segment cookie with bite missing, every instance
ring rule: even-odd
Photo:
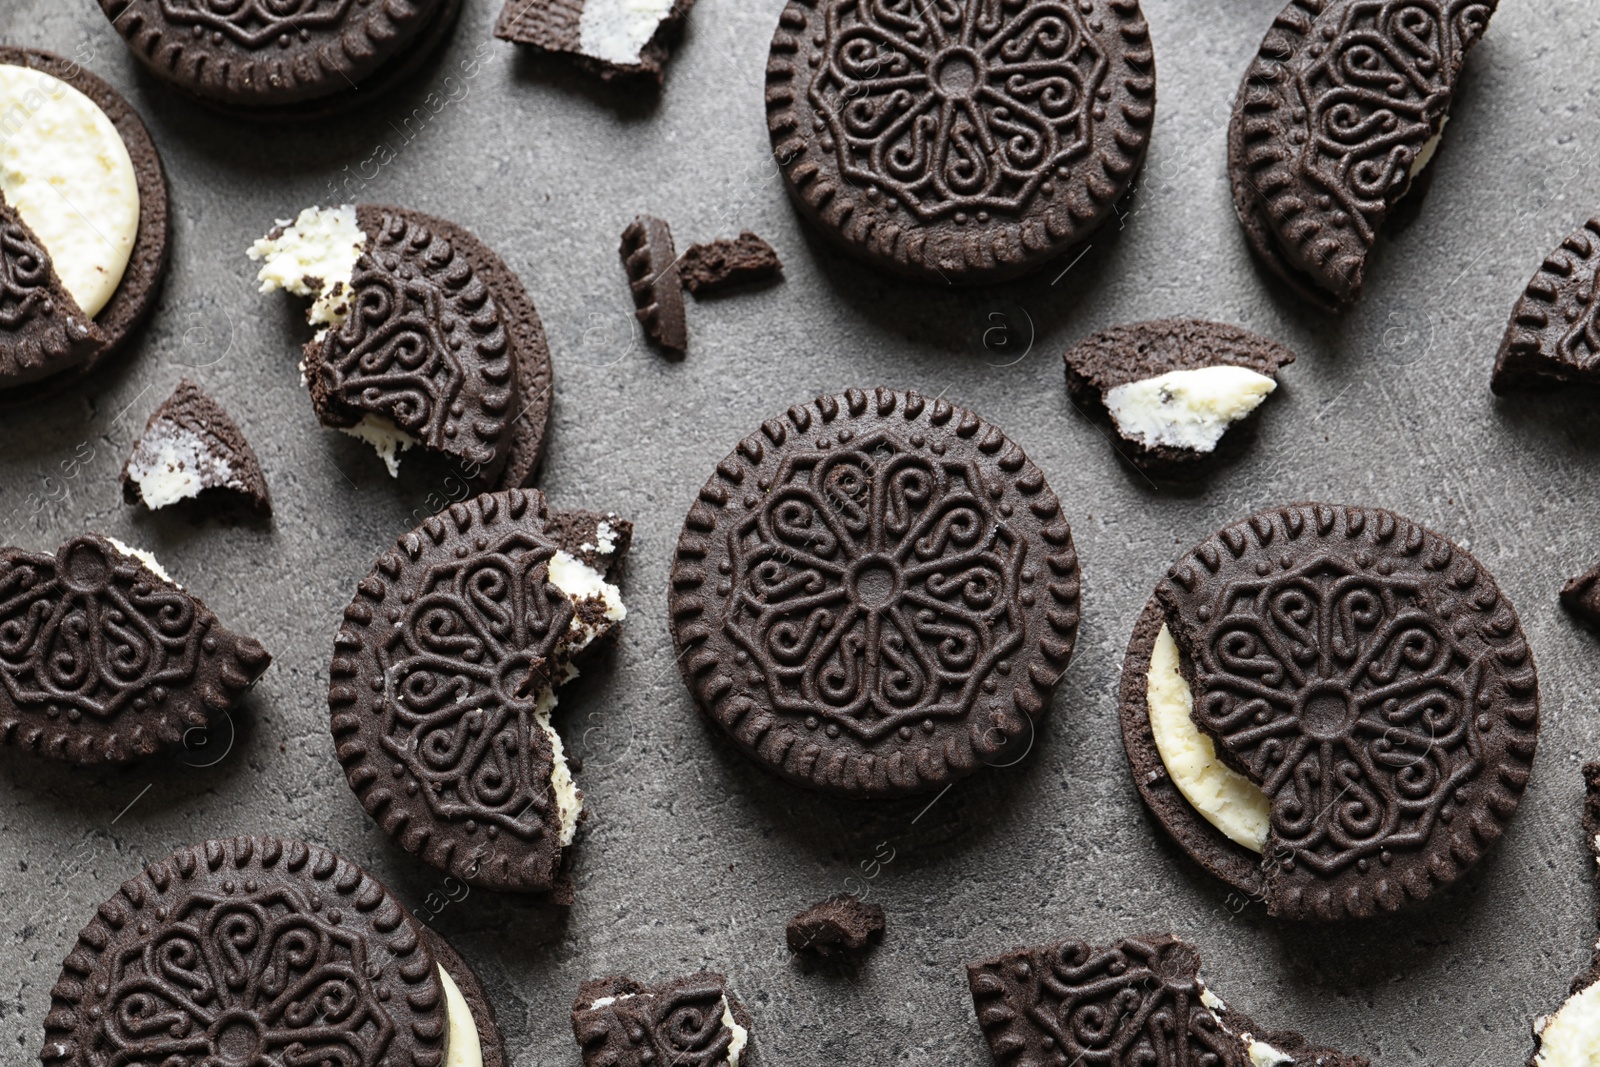
[[[687,1067],[756,1067],[751,1043],[752,1020],[746,1007],[730,989],[721,973],[701,972],[647,986],[628,977],[613,977],[584,981],[573,1004],[571,1023],[585,1067],[663,1067],[669,1063]]]
[[[195,383],[184,378],[172,394],[151,416],[123,469],[122,480],[125,502],[157,510],[187,499],[222,500],[238,504],[261,516],[271,515],[271,505],[267,486],[253,449],[232,417]]]

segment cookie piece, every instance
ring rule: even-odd
[[[652,341],[669,355],[682,358],[687,348],[687,326],[676,253],[670,228],[664,220],[648,215],[640,215],[624,230],[620,250],[636,307],[636,315]]]
[[[1247,421],[1277,386],[1277,371],[1294,361],[1295,354],[1282,345],[1238,327],[1201,320],[1158,320],[1114,327],[1087,338],[1065,354],[1067,385],[1072,402],[1085,414],[1109,425],[1130,448],[1116,452],[1151,477],[1180,478],[1218,457],[1223,438],[1234,425]]]
[[[285,220],[249,249],[264,293],[278,289],[313,298],[307,320],[318,332],[305,347],[302,368],[320,422],[370,443],[396,477],[401,451],[420,446],[456,461],[468,480],[483,489],[523,487],[534,479],[542,462],[551,409],[552,367],[542,325],[526,289],[503,261],[469,232],[447,221],[400,207],[348,206],[306,209],[292,222]]]
[[[1080,244],[1109,218],[1142,167],[1152,128],[1156,93],[1155,68],[1148,29],[1137,0],[1086,0],[1078,4],[1025,0],[999,5],[974,2],[888,6],[845,0],[790,0],[781,15],[766,67],[768,124],[776,158],[800,212],[848,252],[887,271],[941,284],[992,282],[1027,273]]]
[[[1167,933],[1130,937],[1103,948],[1075,940],[1018,950],[967,965],[968,979],[977,1016],[996,1062],[1006,1067],[1097,1062],[1183,1064],[1210,1064],[1216,1067],[1370,1067],[1369,1060],[1312,1044],[1293,1032],[1263,1032],[1246,1016],[1230,1009],[1199,978],[1201,959],[1195,948]],[[1107,1049],[1123,1051],[1114,1061],[1103,1060]]]
[[[1555,1012],[1537,1017],[1532,1025],[1536,1048],[1528,1060],[1528,1067],[1586,1067],[1591,1064],[1600,1045],[1600,945],[1595,945],[1588,968],[1571,982],[1567,999]],[[1591,858],[1600,866],[1600,763],[1592,762],[1581,767],[1585,785],[1585,803],[1582,823],[1587,850]]]
[[[1571,613],[1591,625],[1600,626],[1600,564],[1569,580],[1563,587],[1559,596],[1561,604]]]
[[[484,1052],[500,1045],[491,1011],[480,1014],[462,990],[481,995],[482,986],[459,956],[415,919],[387,888],[358,866],[320,846],[274,837],[241,837],[192,845],[148,866],[102,906],[81,933],[52,992],[40,1060],[50,1067],[85,1067],[113,1063],[331,1063],[401,1067],[504,1067]],[[486,1027],[493,1040],[477,1040]]]
[[[996,426],[944,400],[881,388],[821,397],[766,422],[722,461],[688,513],[672,570],[669,615],[680,668],[698,706],[747,756],[798,785],[856,798],[901,796],[939,789],[985,765],[1010,765],[1024,756],[1072,652],[1079,615],[1079,571],[1069,525],[1042,472]]]
[[[791,953],[809,953],[826,959],[855,952],[882,940],[886,925],[885,913],[880,906],[862,901],[852,894],[842,894],[816,904],[789,920],[786,929],[786,940]]]
[[[691,1067],[750,1067],[755,1060],[750,1054],[751,1017],[741,1001],[728,989],[723,974],[702,972],[647,987],[625,976],[586,981],[581,987],[570,1017],[585,1067],[652,1067],[669,1064]]]
[[[64,287],[41,243],[0,192],[0,384],[19,384],[43,378],[83,363],[105,346],[105,334],[81,310]]]
[[[338,113],[364,100],[381,99],[400,86],[447,37],[460,11],[461,0],[390,0],[381,4],[317,0],[307,3],[197,4],[167,0],[100,0],[101,8],[134,54],[155,74],[185,96],[236,116],[269,120],[305,119]]]
[[[189,730],[207,727],[213,715],[231,710],[272,661],[258,641],[228,631],[203,603],[171,580],[152,556],[92,533],[65,542],[52,558],[15,548],[0,549],[0,743],[20,745],[50,757],[82,765],[129,764],[180,745]]]
[[[1124,739],[1137,788],[1159,822],[1196,861],[1282,918],[1332,920],[1398,910],[1458,880],[1504,832],[1528,780],[1540,725],[1537,674],[1516,613],[1483,566],[1447,539],[1387,510],[1304,503],[1262,511],[1208,539],[1175,562],[1137,626],[1125,662],[1121,690]],[[1175,646],[1163,664],[1157,655],[1163,630]]]
[[[772,246],[752,232],[744,231],[734,240],[723,239],[707,244],[694,244],[685,252],[678,265],[678,272],[684,287],[697,296],[719,292],[725,289],[775,277],[782,272],[782,263]]]
[[[1600,385],[1600,302],[1595,288],[1600,269],[1600,218],[1594,218],[1572,233],[1545,259],[1516,304],[1496,358],[1490,387],[1497,394],[1567,385]]]
[[[542,52],[569,57],[575,64],[607,81],[653,82],[658,88],[663,82],[665,66],[695,0],[507,0],[494,27],[495,37]]]
[[[0,151],[0,196],[10,208],[0,210],[5,232],[0,289],[0,403],[28,403],[82,381],[96,367],[120,351],[152,310],[165,274],[169,240],[168,189],[160,157],[140,117],[112,87],[69,59],[38,50],[0,46],[0,113],[8,116]],[[65,352],[40,364],[17,356],[9,332],[39,330],[39,286],[50,292],[54,319],[73,322],[72,334],[81,336],[84,320],[93,320],[92,344],[76,339]],[[56,290],[18,262],[28,243],[44,253]]]
[[[1461,0],[1422,6],[1360,0],[1291,0],[1269,29],[1237,95],[1229,130],[1229,170],[1236,209],[1253,253],[1304,298],[1329,311],[1353,304],[1362,290],[1369,257],[1388,218],[1433,157],[1467,53],[1485,31],[1498,0]]]
[[[193,382],[183,378],[172,395],[153,414],[122,471],[123,496],[128,504],[142,503],[150,509],[163,508],[184,499],[233,497],[261,516],[270,515],[271,506],[266,483],[254,453],[238,426],[220,405]]]
[[[537,490],[511,490],[476,497],[424,522],[379,559],[345,611],[330,669],[330,726],[348,782],[369,814],[405,849],[471,885],[492,890],[555,893],[556,903],[571,903],[571,885],[564,866],[583,811],[583,799],[572,778],[561,739],[550,722],[559,687],[577,675],[577,658],[612,637],[627,611],[611,578],[631,544],[632,524],[613,516],[584,512],[552,513]]]

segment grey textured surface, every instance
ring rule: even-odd
[[[146,546],[230,623],[257,635],[278,658],[242,711],[234,747],[208,770],[174,761],[88,774],[0,751],[0,1063],[31,1062],[58,965],[93,908],[145,862],[207,836],[260,832],[304,835],[365,864],[419,910],[444,883],[383,838],[342,782],[326,727],[326,670],[337,615],[380,550],[458,488],[443,470],[409,460],[395,482],[362,444],[316,427],[294,365],[305,327],[293,300],[256,294],[242,249],[273,222],[315,201],[395,202],[460,221],[502,253],[531,289],[551,338],[558,388],[545,487],[557,504],[619,510],[639,524],[625,591],[633,610],[609,668],[577,683],[559,712],[593,813],[577,862],[578,904],[569,911],[477,891],[436,910],[435,923],[477,967],[495,1001],[517,1067],[578,1064],[566,1011],[582,978],[625,970],[647,978],[706,966],[724,970],[755,1016],[757,1048],[771,1067],[987,1063],[960,964],[1022,943],[1169,928],[1201,945],[1212,987],[1255,1017],[1393,1064],[1517,1065],[1530,1051],[1529,1019],[1559,1002],[1594,938],[1594,892],[1580,836],[1580,759],[1600,754],[1600,644],[1557,609],[1559,583],[1600,558],[1594,474],[1600,441],[1592,397],[1492,400],[1488,373],[1511,303],[1544,254],[1600,206],[1600,7],[1571,0],[1509,1],[1472,57],[1421,218],[1382,247],[1362,304],[1338,321],[1299,310],[1248,262],[1223,173],[1226,117],[1241,74],[1280,3],[1148,0],[1161,97],[1150,160],[1119,234],[1114,224],[1067,273],[977,294],[890,283],[836,257],[801,228],[772,172],[760,83],[779,0],[700,0],[659,103],[639,103],[490,39],[498,0],[472,0],[442,60],[410,94],[317,129],[253,130],[185,105],[140,71],[91,0],[0,0],[0,38],[76,54],[131,96],[164,152],[174,187],[175,264],[153,324],[128,356],[78,394],[0,417],[0,506],[6,542],[44,550],[85,529]],[[1534,781],[1507,840],[1464,886],[1417,914],[1330,931],[1269,922],[1255,905],[1234,915],[1225,891],[1165,843],[1138,805],[1117,736],[1115,690],[1124,642],[1158,577],[1180,549],[1255,507],[1305,497],[1393,507],[1472,547],[1516,603],[1540,665],[1545,721]],[[715,463],[764,419],[822,391],[884,383],[946,396],[994,418],[1048,474],[1071,519],[1082,555],[1085,611],[1077,655],[1031,757],[926,801],[865,808],[801,794],[742,761],[697,719],[677,674],[665,625],[665,576],[684,512]],[[1157,492],[1124,466],[1064,398],[1060,352],[1110,323],[1173,315],[1216,316],[1280,339],[1300,352],[1245,459],[1191,493]],[[184,374],[196,377],[238,418],[262,458],[277,510],[270,527],[203,523],[124,508],[115,477],[145,418]],[[787,279],[756,292],[690,304],[690,358],[667,363],[634,338],[617,236],[638,210],[670,218],[681,245],[755,229],[784,255]],[[782,924],[813,900],[863,886],[889,911],[888,939],[853,975],[788,961]],[[395,159],[363,169],[386,141]]]

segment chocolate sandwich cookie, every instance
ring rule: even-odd
[[[294,222],[284,221],[250,248],[263,293],[278,289],[313,298],[307,320],[318,331],[304,349],[302,371],[320,422],[370,443],[396,477],[401,452],[417,446],[454,461],[474,485],[488,489],[523,487],[533,482],[542,461],[552,405],[552,366],[541,322],[524,286],[499,257],[468,231],[447,221],[403,208],[365,206],[305,209]]]
[[[662,84],[672,45],[676,43],[695,0],[506,0],[493,31],[496,37],[546,53],[570,58],[575,64],[609,82],[618,79]]]
[[[1302,297],[1327,310],[1339,310],[1358,299],[1370,256],[1386,221],[1433,158],[1467,53],[1485,32],[1498,0],[1449,0],[1419,4],[1396,0],[1292,0],[1273,22],[1247,72],[1235,102],[1229,133],[1229,170],[1236,209],[1253,253]]]
[[[73,61],[39,50],[0,46],[0,243],[0,403],[25,403],[74,383],[122,349],[152,309],[165,273],[169,243],[168,192],[162,161],[140,117],[114,89]]]
[[[727,987],[723,974],[703,972],[647,987],[625,976],[586,981],[581,987],[571,1013],[572,1030],[581,1050],[584,1067],[755,1067],[750,1045],[752,1022],[747,1009]]]
[[[1600,297],[1595,286],[1600,275],[1600,218],[1595,218],[1567,237],[1547,256],[1517,302],[1496,357],[1491,386],[1496,394],[1569,385],[1600,385]]]
[[[996,1062],[1004,1067],[1096,1063],[1205,1064],[1211,1067],[1370,1067],[1370,1060],[1314,1044],[1291,1031],[1264,1031],[1209,990],[1199,975],[1202,960],[1194,947],[1166,933],[1128,937],[1104,948],[1073,940],[1015,951],[967,965],[968,979],[977,1016]]]
[[[1180,478],[1218,457],[1226,434],[1236,424],[1247,421],[1277,387],[1277,371],[1294,361],[1296,355],[1284,346],[1241,328],[1203,320],[1159,320],[1115,327],[1090,336],[1065,354],[1067,385],[1071,401],[1085,414],[1109,425],[1129,448],[1116,448],[1117,453],[1151,477]]]
[[[551,718],[559,687],[578,675],[577,659],[612,639],[626,612],[613,579],[631,543],[632,524],[613,515],[551,512],[538,490],[509,490],[454,505],[404,537],[358,586],[335,641],[329,685],[330,726],[348,782],[368,812],[407,852],[471,885],[492,890],[553,893],[556,903],[571,902],[570,849],[585,807]]]
[[[734,287],[770,279],[782,273],[782,263],[772,246],[752,232],[743,231],[737,239],[724,239],[705,244],[693,244],[684,254],[678,264],[678,273],[684,287],[696,296],[713,294]]]
[[[862,901],[852,894],[842,894],[821,902],[792,918],[786,926],[786,941],[790,951],[797,954],[809,954],[825,958],[849,955],[881,941],[885,933],[886,917],[880,906]]]
[[[1156,820],[1194,860],[1277,917],[1331,920],[1395,911],[1457,882],[1504,832],[1529,778],[1540,725],[1537,674],[1516,613],[1483,566],[1447,539],[1387,510],[1306,503],[1265,510],[1210,537],[1175,563],[1138,620],[1128,648],[1120,687],[1123,737],[1136,786]]]
[[[848,252],[894,273],[945,284],[993,282],[1028,272],[1081,243],[1109,218],[1141,169],[1150,137],[1156,98],[1155,66],[1148,29],[1137,0],[1019,0],[1001,5],[975,0],[886,6],[850,0],[790,0],[781,15],[768,60],[766,97],[770,135],[778,162],[799,211]]]
[[[821,397],[766,422],[720,463],[688,513],[670,579],[670,623],[682,673],[700,709],[750,758],[796,784],[855,798],[903,796],[938,789],[986,765],[1007,766],[1024,757],[1071,655],[1079,617],[1079,570],[1069,525],[1041,470],[998,428],[947,401],[881,388]]]
[[[1594,1062],[1595,1049],[1600,1048],[1600,944],[1594,944],[1588,968],[1571,982],[1568,997],[1556,1011],[1536,1018],[1531,1025],[1537,1048],[1528,1061],[1528,1067],[1583,1067]],[[1600,763],[1590,762],[1582,767],[1586,793],[1582,824],[1587,852],[1596,865],[1600,865]],[[1592,875],[1597,868],[1591,865],[1589,869]]]
[[[229,712],[272,660],[257,640],[230,632],[200,600],[172,581],[152,556],[93,533],[66,542],[52,558],[15,548],[0,549],[0,741],[81,765],[131,763],[179,746],[191,730],[204,730],[216,715]]]
[[[93,1067],[115,1064],[341,1065],[345,1067],[504,1067],[503,1046],[477,979],[458,955],[422,924],[371,874],[327,849],[295,840],[270,837],[241,837],[190,846],[149,865],[103,904],[81,933],[52,992],[40,1060],[49,1067]]]
[[[197,3],[186,0],[98,0],[105,15],[145,66],[184,96],[232,115],[269,121],[302,120],[340,113],[366,100],[383,99],[404,85],[448,36],[461,10],[463,0],[358,0],[249,0],[245,2]]]
[[[663,219],[641,214],[624,230],[620,250],[636,309],[636,316],[643,325],[650,340],[670,356],[682,357],[688,348],[685,308],[674,242],[669,225]]]
[[[271,506],[266,483],[254,452],[238,426],[222,407],[197,385],[185,378],[152,416],[122,471],[124,498],[129,505],[141,503],[154,511],[186,499],[208,499],[231,498],[260,515],[270,515]]]
[[[1593,626],[1600,626],[1600,563],[1570,580],[1563,586],[1559,596],[1561,604],[1572,614]]]

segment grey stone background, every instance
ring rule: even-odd
[[[1600,427],[1589,396],[1493,400],[1488,369],[1514,299],[1545,253],[1600,207],[1600,9],[1590,0],[1508,2],[1472,58],[1419,220],[1383,245],[1362,304],[1338,320],[1308,312],[1265,281],[1248,259],[1226,188],[1223,145],[1230,100],[1280,0],[1145,0],[1157,55],[1160,104],[1150,157],[1135,197],[1070,271],[980,293],[890,282],[833,254],[799,224],[774,173],[764,122],[761,76],[781,0],[700,0],[660,100],[634,99],[490,38],[498,0],[472,0],[440,61],[413,88],[332,125],[255,130],[186,105],[141,71],[91,0],[0,0],[0,39],[78,55],[127,94],[147,119],[172,176],[176,230],[171,276],[153,322],[129,356],[75,395],[0,416],[0,504],[5,542],[45,551],[78,531],[99,530],[148,548],[231,624],[260,636],[277,659],[243,709],[227,754],[87,774],[0,751],[0,1062],[32,1062],[58,965],[94,908],[145,863],[205,837],[264,831],[319,840],[372,869],[461,948],[488,984],[517,1067],[576,1066],[566,1011],[582,978],[625,970],[645,976],[720,967],[753,1009],[760,1057],[772,1067],[986,1064],[961,964],[1027,942],[1170,929],[1200,944],[1214,989],[1268,1025],[1295,1028],[1387,1064],[1519,1065],[1530,1051],[1529,1019],[1559,1003],[1594,939],[1594,892],[1581,841],[1579,760],[1600,754],[1596,640],[1557,609],[1559,582],[1600,558],[1594,476]],[[545,487],[557,505],[614,509],[636,520],[626,635],[609,668],[579,682],[559,711],[592,813],[577,862],[578,904],[569,910],[477,891],[439,908],[444,881],[384,839],[342,782],[326,727],[325,675],[338,613],[381,549],[461,489],[446,470],[408,459],[397,482],[362,444],[317,427],[294,368],[305,327],[293,300],[255,295],[247,243],[303,206],[351,199],[402,204],[460,221],[497,248],[529,285],[552,341],[558,390]],[[1168,845],[1138,804],[1120,746],[1114,694],[1130,624],[1172,557],[1218,526],[1258,507],[1303,498],[1391,506],[1470,546],[1518,605],[1541,672],[1545,727],[1533,783],[1506,842],[1461,886],[1421,912],[1327,931],[1269,921],[1254,905],[1234,915],[1227,892]],[[940,799],[864,807],[804,795],[743,762],[700,722],[677,675],[664,619],[669,556],[687,507],[716,462],[763,420],[816,393],[881,383],[948,397],[994,419],[1031,453],[1065,503],[1082,553],[1085,609],[1078,652],[1030,758],[959,785]],[[1190,492],[1157,491],[1124,465],[1065,399],[1059,353],[1082,335],[1117,322],[1169,315],[1215,316],[1279,338],[1300,352],[1245,459]],[[184,374],[196,377],[239,418],[263,460],[278,512],[270,526],[232,525],[123,507],[116,475],[146,417]],[[690,306],[692,354],[668,364],[636,339],[616,247],[621,228],[641,209],[666,216],[684,245],[750,227],[776,243],[789,267],[780,285]],[[782,922],[802,905],[850,887],[889,909],[889,940],[854,973],[791,963],[782,947]]]

